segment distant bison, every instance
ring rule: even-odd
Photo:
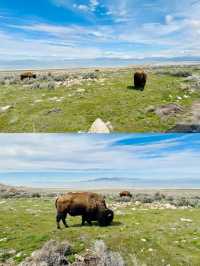
[[[128,191],[124,191],[119,194],[121,198],[122,197],[132,197],[132,194]]]
[[[62,220],[63,224],[67,227],[68,227],[66,220],[67,214],[71,215],[72,216],[82,216],[82,225],[84,225],[85,221],[90,225],[92,224],[91,221],[98,221],[99,225],[101,226],[105,226],[110,225],[113,219],[114,215],[113,211],[107,208],[104,198],[104,197],[95,193],[87,192],[81,192],[77,193],[68,193],[62,196],[60,196],[56,199],[56,203],[55,203],[57,211],[57,215],[56,219],[57,223],[57,228],[60,229],[60,221]]]
[[[138,70],[134,75],[134,84],[135,88],[141,89],[145,89],[144,88],[146,84],[147,78],[147,74],[142,70]]]
[[[26,73],[22,73],[20,76],[20,78],[23,82],[24,79],[32,79],[30,78],[35,79],[36,79],[37,75],[36,77],[36,74],[34,74],[31,72],[24,72]]]

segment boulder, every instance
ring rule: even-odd
[[[162,118],[162,117],[167,116],[173,115],[179,113],[183,111],[183,108],[179,105],[175,103],[170,103],[172,104],[161,105],[163,106],[158,107],[155,109],[155,113]]]
[[[23,262],[18,265],[21,266],[33,266],[37,265],[52,266],[60,266],[67,265],[69,264],[66,257],[68,255],[71,253],[71,247],[68,242],[64,241],[65,242],[60,243],[54,240],[50,240],[39,250],[32,253],[31,257],[26,258]]]
[[[88,132],[89,133],[107,133],[107,134],[111,132],[112,127],[110,122],[105,123],[102,119],[98,118],[99,119],[96,119],[90,128]]]
[[[14,107],[11,105],[5,105],[7,106],[0,107],[0,113],[4,113],[8,111]]]

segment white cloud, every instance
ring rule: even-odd
[[[188,143],[188,136],[179,136],[158,142],[156,136],[153,137],[154,141],[146,144],[138,144],[126,145],[116,144],[116,142],[125,141],[127,138],[138,139],[150,138],[148,135],[112,135],[100,136],[82,135],[36,134],[14,134],[10,135],[2,134],[0,137],[0,143],[1,147],[0,154],[0,172],[11,171],[66,171],[71,169],[83,171],[89,169],[108,169],[130,171],[137,173],[143,173],[146,178],[151,178],[152,175],[163,174],[163,178],[169,174],[173,176],[177,173],[180,173],[175,178],[181,178],[181,174],[187,174],[190,172],[195,174],[199,172],[199,154],[198,150],[194,151],[198,146],[198,140]],[[149,171],[151,168],[151,174]]]
[[[67,7],[72,10],[77,9],[82,12],[91,13],[95,13],[98,7],[104,7],[104,18],[101,20],[94,15],[82,14],[87,18],[91,19],[89,26],[71,25],[57,25],[53,23],[46,23],[28,22],[22,21],[13,25],[8,24],[6,29],[1,27],[1,37],[0,56],[2,59],[35,58],[43,56],[51,58],[60,59],[109,57],[128,58],[163,57],[169,57],[186,55],[191,56],[195,56],[200,54],[200,49],[199,45],[200,39],[200,20],[197,11],[200,3],[189,0],[183,0],[181,6],[179,1],[167,2],[163,0],[157,0],[156,3],[150,3],[145,0],[138,5],[138,1],[134,0],[116,0],[115,4],[110,0],[101,1],[93,0],[87,1],[86,4],[78,4],[72,0],[53,0],[56,5]],[[164,17],[158,21],[152,14],[159,11],[159,15]],[[109,19],[109,23],[104,23],[105,19]],[[16,32],[11,32],[14,26]],[[138,45],[142,48],[137,50]]]

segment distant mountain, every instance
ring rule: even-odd
[[[200,56],[184,56],[182,57],[169,57],[171,58],[159,57],[137,58],[130,58],[126,59],[120,58],[108,58],[84,59],[54,59],[45,57],[40,59],[20,59],[14,60],[10,59],[6,60],[2,59],[0,61],[0,69],[4,70],[27,69],[57,69],[68,68],[91,67],[120,67],[132,65],[148,64],[165,63],[200,63]]]
[[[108,178],[103,177],[105,178],[97,178],[85,180],[83,181],[84,183],[87,182],[96,182],[94,183],[101,182],[126,182],[131,183],[137,181],[141,180],[140,179],[134,178],[116,177]]]

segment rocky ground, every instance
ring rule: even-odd
[[[114,131],[121,132],[139,132],[194,131],[198,131],[199,122],[200,72],[200,67],[197,65],[180,65],[178,66],[145,66],[144,68],[148,75],[148,80],[147,85],[144,91],[136,90],[133,85],[133,75],[136,70],[134,67],[127,68],[95,69],[85,69],[73,71],[66,70],[42,71],[36,71],[37,79],[33,79],[20,81],[20,72],[0,72],[0,118],[1,120],[0,131],[7,132],[97,132],[109,133]]]
[[[95,223],[91,226],[87,226],[81,227],[80,217],[68,217],[69,228],[60,230],[56,230],[55,215],[55,206],[54,202],[57,194],[63,193],[63,191],[46,191],[43,189],[35,189],[0,185],[0,265],[7,266],[15,265],[26,266],[32,265],[58,266],[62,265],[85,266],[102,265],[116,266],[129,265],[140,266],[144,265],[151,266],[157,266],[198,265],[199,261],[200,231],[200,214],[199,210],[200,206],[200,190],[139,190],[131,189],[132,197],[125,197],[121,198],[119,195],[120,190],[112,191],[101,191],[106,197],[107,206],[115,212],[113,224],[108,227],[100,227]]]

